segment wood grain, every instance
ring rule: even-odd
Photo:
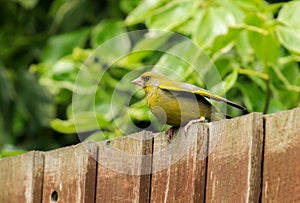
[[[209,150],[207,178],[206,197],[206,202],[258,202],[260,194],[262,146],[263,142],[263,128],[262,115],[257,113],[253,113],[237,118],[211,123],[209,131]]]
[[[152,158],[152,144],[153,140],[152,135],[150,132],[143,131],[143,132],[105,142],[98,143],[99,150],[98,151],[98,160],[97,181],[96,202],[102,203],[103,202],[148,202],[150,193],[150,178]]]
[[[154,140],[153,163],[151,202],[204,202],[206,166],[207,144],[208,129],[206,124],[200,124],[198,123],[191,126],[187,135],[180,129],[180,131],[174,138],[169,142],[166,135],[163,132],[157,135]]]
[[[0,160],[0,202],[6,203],[25,202],[41,202],[42,189],[43,177],[43,157],[42,152],[33,151],[18,156],[6,158]]]
[[[43,190],[43,202],[94,202],[95,197],[96,175],[96,153],[97,149],[95,143],[82,143],[77,145],[47,152],[45,152],[44,177]],[[57,195],[56,197],[55,192]]]
[[[297,109],[264,116],[265,122],[265,143],[264,154],[263,177],[263,183],[262,202],[280,202],[300,202],[300,108]]]
[[[232,119],[209,123],[197,123],[191,126],[187,134],[179,130],[170,142],[164,133],[142,132],[109,141],[84,143],[47,152],[30,152],[18,156],[0,159],[0,202],[114,202],[259,202],[300,202],[300,108],[263,116],[259,112]]]

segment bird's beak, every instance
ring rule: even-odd
[[[132,81],[132,83],[138,85],[142,87],[144,87],[144,82],[141,77],[140,77],[136,78],[136,79]]]

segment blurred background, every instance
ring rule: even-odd
[[[195,59],[195,53],[183,44],[177,43],[169,43],[171,36],[167,34],[159,34],[143,32],[144,36],[136,41],[127,32],[144,29],[154,29],[170,31],[183,35],[202,48],[214,64],[220,75],[224,91],[219,92],[218,85],[209,88],[231,100],[247,107],[249,112],[271,113],[294,108],[299,106],[300,88],[300,70],[299,66],[300,56],[300,1],[226,0],[109,0],[0,0],[0,149],[0,157],[11,156],[30,150],[48,150],[77,143],[84,140],[102,140],[122,136],[135,131],[128,122],[136,126],[153,130],[161,130],[159,124],[150,124],[152,119],[144,99],[144,93],[135,89],[129,81],[137,76],[141,67],[165,67],[177,73],[183,80],[206,88],[204,81],[211,81],[212,74],[205,58],[198,56],[197,60],[201,65],[199,69],[202,75],[202,80],[194,74],[189,64],[167,54],[157,51],[146,51],[134,53],[111,63],[111,58],[139,49],[153,49],[174,50],[183,54],[188,59]],[[79,94],[74,87],[79,72],[87,62],[88,74],[77,84],[78,89],[90,82],[97,86],[92,99]],[[122,38],[114,40],[101,52],[95,52],[100,45],[123,33]],[[72,105],[83,108],[75,114],[72,110]],[[229,109],[231,115],[236,116],[242,113]],[[111,96],[117,93],[118,97],[113,102]],[[71,98],[77,93],[76,104]],[[103,72],[100,82],[95,79]],[[115,110],[111,113],[112,101]],[[137,73],[124,78],[131,72]],[[122,79],[122,85],[118,85]]]

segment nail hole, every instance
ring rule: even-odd
[[[53,191],[51,195],[51,202],[57,202],[58,199],[58,195],[57,191]]]

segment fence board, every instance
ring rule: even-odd
[[[205,177],[206,169],[207,141],[208,129],[206,124],[198,124],[190,127],[187,135],[180,131],[177,136],[172,138],[170,144],[165,134],[161,132],[154,140],[153,165],[151,202],[203,202],[204,200]]]
[[[263,183],[262,202],[269,202],[270,199],[274,202],[300,202],[300,125],[300,108],[289,111],[285,111],[274,114],[264,116],[265,120],[265,141],[264,154],[263,177]]]
[[[93,143],[82,143],[77,145],[47,152],[45,153],[44,172],[43,195],[43,202],[94,202],[95,196],[96,163],[96,145]]]
[[[152,141],[153,143],[152,133],[143,131],[143,132],[128,136],[113,140],[109,142],[100,142],[98,146],[99,147],[98,154],[98,164],[97,181],[96,202],[149,202],[150,184],[150,179],[152,156]]]
[[[29,152],[25,154],[0,160],[0,202],[260,202],[300,202],[300,108],[263,116],[257,112],[237,118],[207,124],[199,123],[191,126],[186,136],[182,131],[169,142],[164,133],[155,134],[148,132],[143,132],[113,140],[109,142],[105,141],[97,143],[82,143],[74,146],[46,152]]]
[[[260,193],[261,161],[262,153],[263,135],[262,114],[255,113],[237,118],[211,123],[209,134],[209,149],[210,153],[208,159],[207,184],[207,189],[206,202],[258,202]]]
[[[10,203],[21,202],[41,202],[42,189],[43,175],[43,159],[42,152],[31,152],[14,157],[5,158],[0,160],[0,202]]]

